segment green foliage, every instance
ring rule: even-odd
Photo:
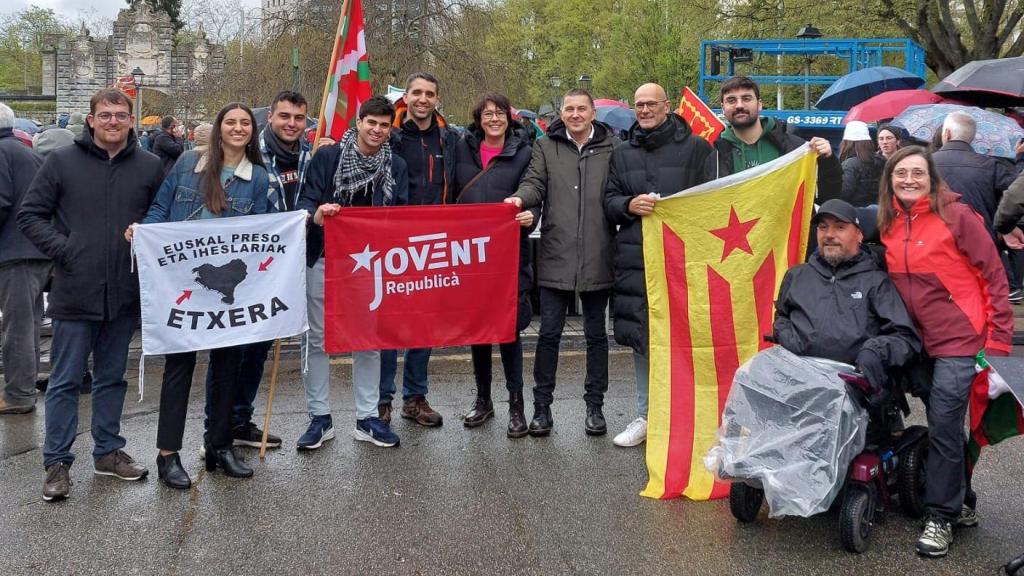
[[[0,78],[0,91],[30,94],[37,94],[41,91],[42,51],[46,46],[50,35],[70,34],[70,27],[58,19],[53,10],[32,6],[4,18],[0,24]]]

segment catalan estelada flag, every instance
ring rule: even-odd
[[[701,459],[712,446],[736,369],[766,345],[761,337],[772,332],[774,298],[786,270],[804,260],[816,188],[816,154],[806,145],[774,161],[658,200],[653,214],[642,219],[649,315],[649,409],[646,459],[650,480],[641,495],[654,498],[687,497],[696,501],[727,496],[729,485],[718,482],[705,468]]]

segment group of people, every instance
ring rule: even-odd
[[[303,338],[303,382],[310,421],[296,448],[314,451],[335,436],[330,400],[330,362],[324,347],[324,221],[347,207],[508,202],[515,205],[520,234],[516,340],[498,345],[508,397],[507,437],[548,436],[555,425],[551,410],[566,311],[577,296],[582,304],[586,349],[584,433],[607,434],[602,405],[609,381],[605,309],[613,301],[614,338],[633,352],[636,386],[636,418],[612,440],[617,446],[637,446],[646,439],[648,402],[648,318],[641,227],[661,196],[764,164],[806,144],[781,122],[762,116],[759,86],[747,77],[734,77],[721,84],[722,109],[729,126],[712,146],[674,112],[664,87],[646,83],[635,91],[636,122],[623,140],[597,119],[591,93],[578,88],[565,93],[559,116],[536,141],[515,118],[508,97],[494,92],[483,95],[472,111],[473,123],[460,135],[440,114],[441,84],[434,75],[413,73],[397,106],[382,96],[362,102],[356,122],[337,142],[324,137],[315,151],[303,137],[309,105],[303,95],[287,90],[274,98],[263,130],[249,107],[236,101],[221,108],[212,124],[208,144],[167,161],[141,149],[132,128],[132,102],[115,88],[98,91],[91,100],[87,129],[69,146],[54,151],[42,162],[27,148],[15,149],[7,137],[14,114],[0,104],[0,161],[23,167],[9,171],[0,163],[0,198],[0,283],[6,384],[0,414],[33,410],[41,295],[48,278],[53,329],[50,384],[46,394],[43,500],[68,498],[78,414],[78,390],[90,356],[94,363],[92,424],[94,471],[126,480],[142,479],[149,471],[125,452],[120,429],[129,342],[138,324],[139,296],[129,245],[135,223],[175,222],[294,210],[309,214],[306,281],[309,329]],[[1008,354],[1013,321],[994,229],[1007,244],[1024,242],[1016,224],[1024,209],[1009,200],[983,220],[965,191],[952,187],[926,149],[898,146],[895,131],[879,130],[880,158],[855,144],[842,165],[826,139],[812,138],[808,145],[818,155],[817,190],[824,204],[815,218],[817,249],[809,261],[786,274],[777,304],[776,340],[793,351],[853,363],[882,391],[896,368],[912,363],[927,368],[925,397],[931,436],[926,497],[929,516],[917,548],[923,555],[943,555],[952,539],[951,525],[977,523],[965,468],[962,423],[976,353]],[[211,350],[206,379],[205,466],[236,478],[254,475],[236,447],[259,445],[264,434],[251,420],[270,341]],[[353,352],[354,438],[387,448],[401,443],[391,426],[399,350]],[[167,486],[186,490],[192,483],[179,458],[197,353],[167,354],[163,370],[157,442],[157,474]],[[427,428],[441,426],[444,418],[428,403],[430,349],[404,350],[400,416]],[[476,396],[462,423],[472,429],[494,417],[492,343],[471,346]],[[532,419],[526,420],[521,332],[533,316],[529,294],[535,280],[539,286],[541,323],[535,358]],[[877,206],[877,225],[885,252],[888,275],[861,245],[864,236],[856,207],[842,200],[852,186],[859,204]],[[528,236],[543,215],[535,278]],[[1018,178],[1006,200],[1024,195],[1024,183]],[[866,174],[845,174],[853,159]],[[268,433],[268,447],[279,447],[282,439]],[[953,119],[948,140],[961,138]]]

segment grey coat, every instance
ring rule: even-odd
[[[613,258],[614,226],[604,215],[603,202],[611,154],[616,142],[611,130],[604,123],[594,122],[594,137],[581,150],[568,138],[562,120],[555,120],[544,137],[535,142],[531,160],[515,195],[523,200],[524,209],[542,205],[541,236],[537,262],[539,286],[561,290],[586,292],[611,288],[614,282]]]

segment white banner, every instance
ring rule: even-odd
[[[166,354],[226,347],[294,336],[307,330],[305,276],[305,211],[234,217],[135,226],[133,242],[139,274],[142,306],[142,343],[144,355]]]

